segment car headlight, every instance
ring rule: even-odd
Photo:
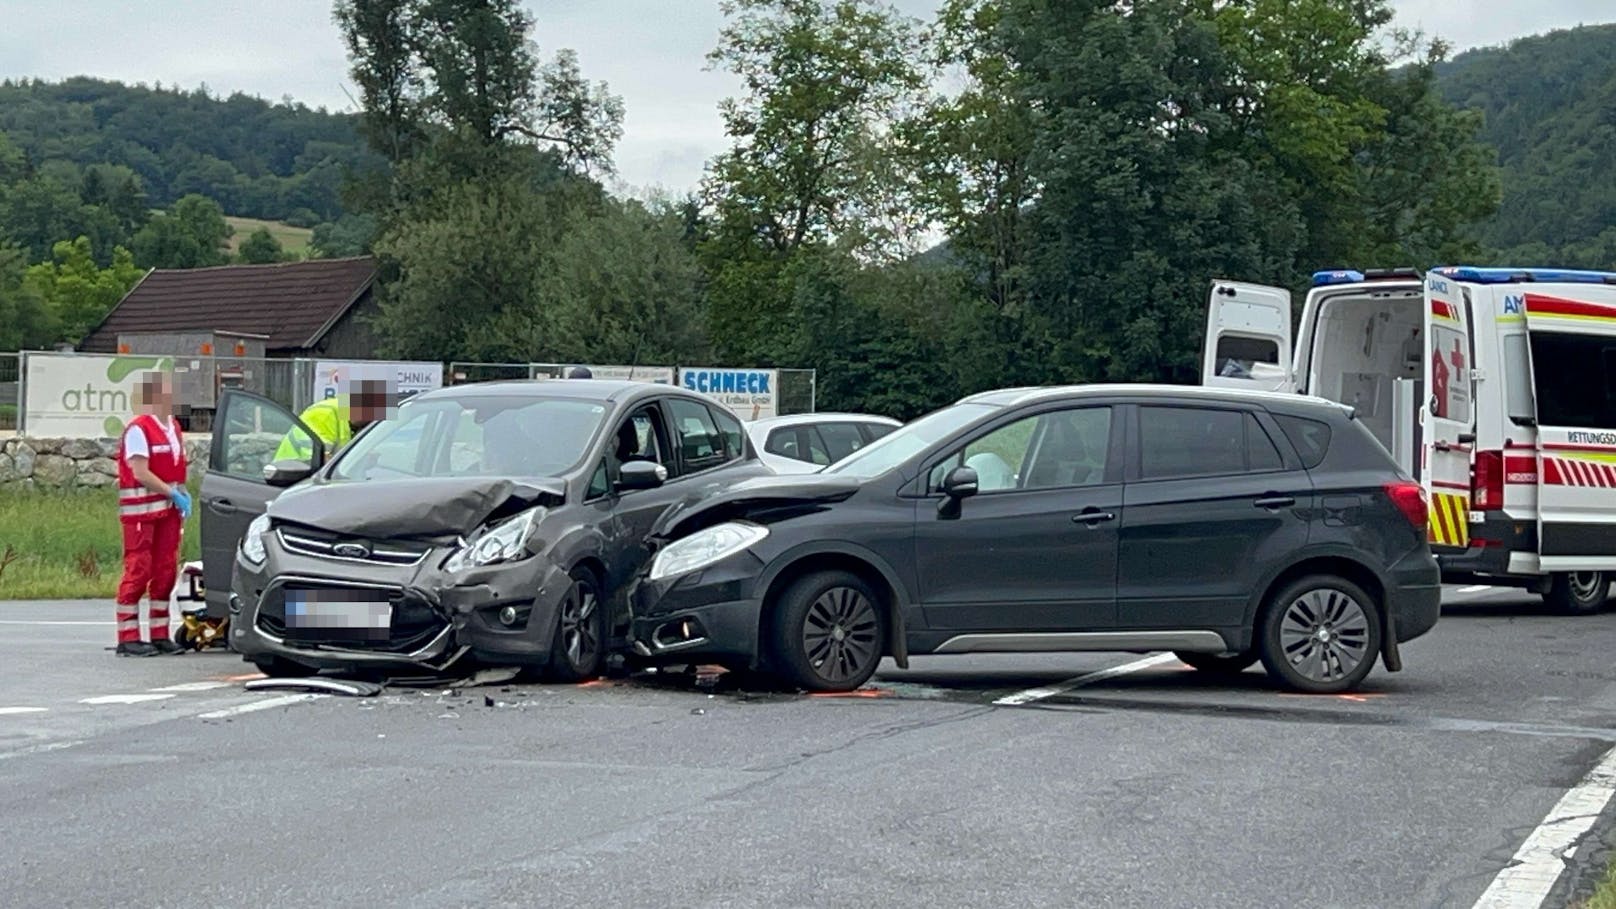
[[[454,552],[444,564],[444,570],[451,572],[459,572],[468,568],[485,566],[518,559],[524,554],[530,536],[539,519],[546,510],[542,508],[534,508],[520,514],[475,538]]]
[[[243,557],[250,565],[262,565],[266,558],[266,552],[263,540],[264,535],[268,533],[271,527],[271,523],[268,515],[260,515],[251,522],[241,543],[241,552]]]
[[[680,575],[706,567],[747,549],[766,538],[769,532],[767,528],[759,525],[739,522],[729,522],[710,527],[668,545],[659,552],[653,561],[649,575],[651,580],[659,580]]]

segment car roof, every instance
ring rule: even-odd
[[[1300,394],[1201,386],[1150,384],[1136,384],[1100,384],[1009,388],[983,392],[963,398],[958,403],[976,403],[1007,407],[1052,400],[1079,400],[1095,397],[1115,397],[1177,399],[1200,399],[1235,403],[1311,407],[1352,414],[1352,407],[1322,398]]]
[[[480,382],[448,386],[416,395],[415,400],[451,399],[468,395],[506,397],[563,398],[611,402],[656,394],[673,394],[700,399],[700,396],[678,387],[656,383],[620,380],[570,379],[535,379]]]
[[[895,426],[902,425],[901,421],[879,415],[837,412],[816,412],[810,413],[779,415],[751,421],[747,424],[749,428],[760,429],[827,422],[848,421],[874,422]]]

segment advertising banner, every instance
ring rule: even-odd
[[[743,420],[750,421],[772,417],[777,414],[778,370],[732,369],[697,367],[679,370],[680,383],[684,388],[706,394],[725,404]]]
[[[173,357],[30,353],[26,355],[23,430],[32,437],[118,438],[133,413],[135,385],[142,373],[153,370],[164,371],[174,368]]]
[[[402,400],[423,392],[441,388],[443,384],[443,367],[441,363],[426,362],[347,361],[321,360],[315,363],[313,399],[317,401],[338,396],[345,388],[348,382],[358,379],[387,381]]]
[[[592,378],[597,379],[650,382],[671,385],[675,384],[675,371],[673,367],[646,365],[610,365],[580,364],[590,371]],[[535,364],[532,368],[532,379],[545,379],[558,378],[567,367],[552,365],[541,365]]]

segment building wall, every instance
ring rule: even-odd
[[[379,312],[379,304],[373,289],[367,289],[359,301],[344,314],[319,342],[316,348],[300,355],[338,360],[376,359],[376,348],[379,341],[369,321]]]

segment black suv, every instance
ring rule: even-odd
[[[1426,541],[1426,496],[1346,407],[1320,399],[1189,387],[1087,386],[1005,390],[975,395],[918,420],[815,475],[747,480],[665,516],[651,536],[657,551],[633,594],[632,646],[642,659],[667,662],[703,659],[770,671],[810,690],[848,690],[867,682],[884,654],[905,666],[909,654],[1171,650],[1192,667],[1214,673],[1240,672],[1261,659],[1271,675],[1293,689],[1321,694],[1357,687],[1378,659],[1399,670],[1397,646],[1431,630],[1440,613],[1440,574]]]

